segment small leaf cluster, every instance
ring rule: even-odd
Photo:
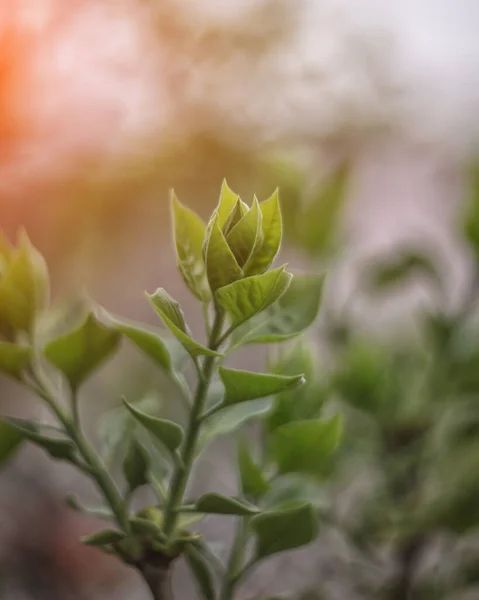
[[[41,341],[36,332],[43,310],[47,309],[48,274],[43,260],[23,236],[17,251],[3,244],[0,265],[0,330],[5,337],[0,346],[0,370],[30,387],[55,415],[58,425],[53,430],[37,422],[8,418],[0,420],[0,453],[6,459],[23,440],[33,443],[58,460],[68,461],[93,479],[102,495],[103,505],[88,508],[76,497],[68,497],[70,507],[110,520],[110,526],[85,539],[85,543],[117,556],[143,573],[146,562],[156,555],[167,565],[181,555],[187,560],[203,598],[229,600],[248,571],[266,557],[310,543],[318,535],[318,493],[333,461],[341,435],[340,416],[323,417],[326,390],[315,372],[313,352],[303,334],[315,320],[321,303],[323,276],[294,276],[283,266],[272,268],[281,245],[283,224],[277,191],[262,203],[256,199],[248,206],[223,182],[218,204],[207,224],[172,195],[173,230],[178,269],[188,289],[204,307],[206,341],[195,339],[180,304],[162,287],[146,297],[164,327],[160,331],[114,316],[92,303],[77,325],[56,337]],[[115,482],[107,455],[98,452],[83,433],[80,417],[83,385],[126,341],[136,347],[168,380],[185,413],[179,423],[163,416],[160,403],[124,401],[104,430],[109,453],[122,460],[123,484]],[[229,498],[212,490],[195,499],[190,496],[190,475],[203,449],[217,437],[235,434],[237,450],[238,494]],[[219,564],[207,542],[190,527],[207,515],[231,515],[240,522],[229,559]],[[286,342],[296,337],[300,340],[271,356],[268,372],[249,372],[224,365],[240,346]],[[146,486],[156,494],[156,504],[132,511],[133,495]],[[249,421],[257,421],[261,440],[253,444],[240,430]],[[197,380],[190,386],[186,369],[192,364]]]

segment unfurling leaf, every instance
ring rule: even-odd
[[[82,324],[76,329],[47,343],[42,351],[49,362],[64,374],[72,388],[76,388],[95,370],[109,358],[117,350],[121,337],[119,332],[102,324],[93,313],[90,313]]]
[[[234,255],[240,267],[247,265],[249,260],[253,259],[256,251],[261,247],[263,242],[262,223],[262,216],[258,201],[255,197],[252,206],[232,228],[226,236],[226,240]]]
[[[274,431],[271,442],[273,456],[281,473],[299,472],[317,476],[322,474],[333,452],[339,444],[342,428],[342,422],[339,414],[329,419],[315,419],[291,422],[279,427]]]
[[[201,355],[208,356],[221,356],[220,353],[213,351],[198,343],[191,337],[180,306],[163,288],[159,288],[153,295],[146,294],[158,314],[165,324],[192,357],[196,357]]]
[[[206,233],[206,226],[197,214],[180,203],[175,194],[173,192],[172,197],[172,206],[174,226],[174,234],[177,257],[177,264],[181,275],[187,286],[194,295],[200,300],[204,302],[209,302],[211,295],[206,276],[206,271],[203,253],[203,244]]]
[[[226,237],[233,227],[241,220],[244,215],[248,212],[249,208],[245,203],[238,199],[234,208],[231,212],[222,228],[224,234]]]
[[[321,301],[324,277],[319,276],[295,275],[288,288],[278,301],[274,303],[268,308],[237,329],[233,336],[235,347],[244,344],[280,342],[293,338],[301,333],[314,322],[317,316]]]
[[[138,488],[149,483],[148,474],[150,461],[146,451],[140,443],[133,437],[130,441],[128,451],[123,463],[123,472],[129,488],[130,492],[134,491]]]
[[[234,404],[277,394],[283,391],[293,389],[304,383],[304,377],[301,375],[290,376],[258,373],[219,367],[219,373],[225,389],[224,405]]]
[[[236,205],[239,200],[239,196],[232,191],[225,180],[223,180],[220,193],[219,203],[212,217],[212,221],[217,215],[220,228],[224,228],[229,218],[234,212]]]
[[[259,510],[257,507],[243,500],[239,500],[235,498],[226,497],[216,493],[208,493],[200,497],[196,502],[195,507],[198,512],[207,513],[227,515],[237,515],[241,516],[257,514]]]
[[[276,190],[269,199],[261,203],[260,206],[262,217],[262,244],[257,248],[245,267],[245,276],[254,275],[263,273],[270,267],[278,253],[281,244],[282,236],[282,219],[279,201],[278,189]]]
[[[0,341],[0,372],[17,379],[21,379],[22,374],[31,361],[31,349],[29,346]]]
[[[245,496],[255,498],[264,495],[271,488],[261,469],[254,460],[252,455],[249,450],[248,446],[243,442],[238,445],[238,458],[237,458],[242,492]]]
[[[215,295],[218,305],[227,313],[232,328],[236,328],[273,304],[286,292],[293,278],[292,274],[286,271],[284,266],[272,271],[259,275],[248,277],[232,283],[218,290]]]
[[[185,555],[186,561],[196,580],[201,595],[204,600],[215,600],[216,597],[213,574],[209,562],[203,555],[197,546],[188,543],[185,547]]]
[[[141,424],[157,439],[171,452],[173,452],[181,445],[183,438],[183,430],[179,425],[171,421],[158,418],[147,414],[137,408],[133,405],[124,400],[124,404],[129,411],[135,418]]]
[[[311,504],[298,504],[279,510],[265,512],[252,518],[251,525],[256,537],[255,556],[258,560],[274,554],[300,547],[309,544],[318,536],[318,524],[314,509]]]
[[[237,280],[243,278],[243,272],[236,259],[221,229],[219,221],[219,215],[217,215],[212,223],[205,242],[204,250],[207,278],[212,292]]]

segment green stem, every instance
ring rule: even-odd
[[[164,532],[169,539],[175,529],[178,513],[178,509],[181,505],[192,467],[199,433],[201,425],[201,419],[214,369],[216,356],[206,356],[202,368],[199,372],[199,379],[189,418],[184,444],[181,451],[181,465],[176,466],[165,507],[164,524]],[[224,316],[217,310],[209,339],[208,348],[214,351],[218,348],[224,321]]]
[[[219,600],[233,600],[235,588],[243,572],[244,557],[248,535],[248,517],[239,518],[239,519],[232,548],[219,598]]]
[[[43,372],[37,363],[34,367],[33,375],[37,386],[34,390],[43,398],[62,425],[67,433],[75,444],[81,456],[90,470],[91,474],[104,497],[110,506],[120,528],[128,533],[130,529],[128,517],[121,494],[106,467],[87,438],[83,434],[77,419],[72,420],[61,407],[60,402],[55,398],[55,394]],[[73,407],[77,401],[74,396]]]

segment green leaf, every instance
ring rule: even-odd
[[[56,438],[43,435],[38,430],[38,426],[33,422],[28,420],[13,418],[5,418],[3,421],[15,429],[22,438],[31,442],[43,449],[54,459],[75,462],[76,449],[74,443],[68,439]]]
[[[255,462],[245,442],[243,442],[238,445],[238,465],[242,492],[245,496],[254,498],[263,496],[271,488],[261,469]]]
[[[244,344],[279,342],[290,339],[301,333],[314,322],[317,316],[321,301],[324,277],[319,276],[295,275],[286,291],[277,302],[237,329],[233,336],[235,347]]]
[[[224,234],[226,237],[231,230],[241,219],[249,211],[249,207],[238,198],[238,199],[234,208],[231,212],[222,228]]]
[[[119,332],[102,324],[93,313],[90,313],[78,328],[47,343],[43,350],[44,354],[48,361],[64,374],[72,388],[76,388],[95,370],[109,358],[117,350],[121,337]]]
[[[314,509],[311,504],[298,504],[298,505],[278,510],[265,512],[252,518],[251,525],[256,537],[255,556],[258,560],[274,554],[304,546],[314,541],[318,533],[318,524]]]
[[[179,425],[171,421],[158,418],[147,414],[137,408],[133,405],[129,403],[124,399],[123,401],[126,407],[133,416],[157,439],[171,452],[175,452],[179,447],[183,440],[183,430]]]
[[[218,290],[215,295],[216,300],[219,306],[224,309],[228,316],[232,328],[236,328],[273,304],[286,292],[293,278],[292,274],[285,271],[285,266],[279,268],[261,275],[252,276],[232,283]]]
[[[179,304],[161,287],[152,295],[146,294],[158,314],[165,324],[172,332],[188,353],[194,358],[201,355],[208,356],[221,356],[221,354],[211,350],[193,340],[185,321],[184,316]]]
[[[139,442],[133,437],[130,441],[128,451],[123,463],[123,472],[129,488],[130,492],[134,491],[138,488],[149,483],[148,473],[150,464],[150,461],[145,450]]]
[[[205,242],[204,251],[207,276],[210,288],[214,292],[218,289],[231,283],[243,277],[243,272],[236,259],[221,229],[218,214],[211,225],[208,237]]]
[[[226,236],[226,240],[234,255],[240,268],[246,265],[253,258],[256,250],[261,247],[263,242],[262,223],[262,216],[258,201],[254,198],[253,204],[250,210],[234,225]]]
[[[272,374],[266,374],[219,367],[219,374],[225,388],[224,405],[234,404],[268,396],[274,395],[286,390],[290,390],[298,387],[304,383],[304,377],[300,375],[289,376]]]
[[[132,342],[135,346],[152,360],[156,364],[168,372],[172,372],[172,362],[169,350],[166,344],[159,335],[135,323],[115,317],[103,311],[107,320],[107,324],[118,331]]]
[[[82,503],[76,494],[72,493],[68,493],[65,499],[65,501],[68,507],[76,511],[81,513],[90,515],[100,519],[109,520],[115,520],[114,515],[110,509],[104,506],[87,506]]]
[[[230,189],[225,179],[222,183],[218,205],[213,215],[212,220],[217,216],[220,228],[223,229],[227,222],[230,216],[234,211],[239,200],[239,196]]]
[[[215,600],[216,596],[213,576],[209,562],[203,555],[198,548],[191,544],[187,544],[185,548],[185,555],[186,561],[194,576],[198,586],[202,598],[206,600]]]
[[[0,372],[1,372],[14,378],[20,380],[23,372],[30,362],[31,358],[31,348],[28,346],[10,343],[8,342],[0,341]]]
[[[1,419],[0,422],[0,465],[6,462],[15,452],[23,441],[23,437],[16,427],[12,426],[7,420]]]
[[[18,249],[13,248],[3,241],[0,253],[0,271],[2,275],[0,279],[0,329],[10,328],[15,330],[31,332],[37,315],[47,307],[49,296],[49,285],[48,270],[44,258],[32,245],[26,233],[23,230],[20,234]]]
[[[141,436],[140,443],[147,441],[158,451],[158,448],[151,438],[149,433],[144,429],[139,430],[137,427],[137,422],[131,414],[121,405],[108,411],[101,417],[99,425],[99,435],[101,442],[101,447],[102,455],[109,466],[113,464],[117,464],[118,458],[123,455],[128,447],[133,431]],[[159,415],[162,405],[162,400],[156,393],[152,393],[143,397],[134,403],[135,407],[151,415]],[[158,464],[158,460],[154,462],[155,466]]]
[[[200,300],[204,302],[208,302],[211,296],[206,277],[206,272],[203,254],[203,244],[206,234],[206,227],[204,223],[197,214],[180,203],[175,194],[173,192],[172,197],[172,207],[174,227],[174,235],[176,248],[178,269],[185,283],[192,293]]]
[[[227,515],[237,515],[241,516],[257,514],[260,510],[253,505],[242,500],[239,500],[235,498],[226,497],[216,493],[208,493],[200,497],[196,502],[195,507],[198,512]]]
[[[89,536],[83,537],[81,540],[84,544],[92,546],[99,546],[99,547],[112,545],[122,541],[126,538],[125,534],[119,531],[110,529],[106,529]]]
[[[280,248],[282,237],[282,219],[279,201],[278,189],[276,190],[269,199],[261,203],[260,206],[262,217],[262,223],[263,241],[261,246],[257,248],[245,268],[245,274],[249,276],[264,273],[272,264]]]
[[[251,420],[264,418],[269,412],[272,406],[272,399],[265,398],[226,407],[210,417],[202,426],[198,446],[201,450],[209,442],[218,437],[230,434],[241,427],[247,422]]]
[[[298,472],[314,475],[321,475],[324,468],[332,453],[338,446],[342,430],[342,421],[339,414],[329,419],[319,419],[291,422],[277,428],[274,432],[271,439],[272,453],[281,473]]]

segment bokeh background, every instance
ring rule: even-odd
[[[434,305],[438,298],[424,282],[416,282],[376,303],[356,292],[359,268],[374,256],[389,254],[411,242],[431,252],[446,283],[446,306],[459,305],[469,285],[474,263],[456,228],[465,194],[464,165],[474,156],[479,136],[479,6],[475,0],[406,0],[386,3],[376,0],[210,0],[201,3],[190,0],[0,0],[0,225],[12,239],[22,225],[45,255],[52,273],[53,297],[67,308],[85,291],[110,310],[144,322],[155,322],[142,293],[162,285],[181,301],[196,333],[201,333],[200,313],[176,274],[170,234],[168,192],[173,186],[181,200],[205,216],[214,207],[223,177],[248,202],[255,191],[262,200],[279,184],[287,216],[297,210],[304,220],[290,218],[283,259],[301,270],[329,271],[323,311],[333,317],[346,309],[354,323],[379,337],[409,336],[419,306]],[[78,536],[97,525],[65,509],[62,498],[72,488],[93,499],[95,493],[69,469],[51,463],[38,453],[26,448],[0,476],[0,582],[1,599],[145,598],[137,575],[77,543]],[[90,388],[82,408],[92,436],[104,411],[117,405],[121,391],[140,396],[153,392],[160,383],[136,353],[125,351]],[[297,592],[316,585],[322,545],[267,566],[249,585],[245,597],[272,592]],[[17,415],[38,413],[38,406],[18,387],[2,378],[0,385],[1,411]],[[216,453],[199,473],[197,486],[234,485],[230,465]],[[340,205],[319,192],[342,165],[348,165],[348,183]],[[316,214],[310,248],[305,244],[304,221]],[[229,534],[220,523],[211,529],[219,539]],[[241,357],[245,368],[259,359],[249,353]],[[331,597],[346,597],[340,585]],[[194,597],[190,586],[181,597]]]

